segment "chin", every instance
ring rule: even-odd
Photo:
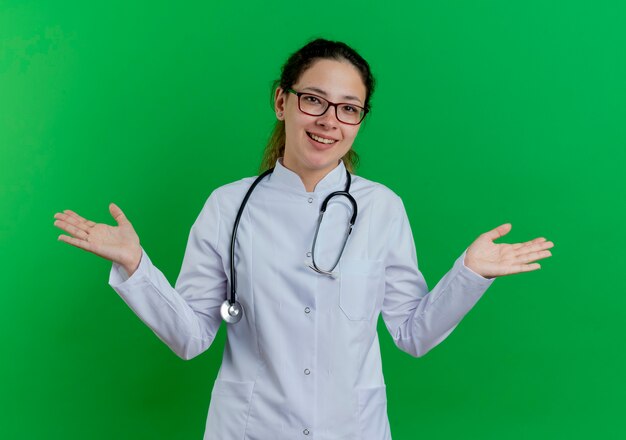
[[[290,161],[293,167],[315,171],[332,170],[338,165],[341,159],[347,152],[349,148],[346,149],[342,139],[341,144],[330,146],[332,147],[319,149],[307,135],[305,139],[300,140],[296,148],[292,149],[290,154],[286,152],[290,157]]]

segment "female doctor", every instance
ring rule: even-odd
[[[108,207],[118,226],[94,223],[69,210],[55,214],[55,225],[73,236],[60,235],[58,239],[112,261],[109,283],[145,324],[182,359],[191,359],[209,348],[223,320],[228,324],[222,364],[212,392],[204,439],[234,440],[303,439],[391,439],[376,324],[380,313],[397,347],[413,356],[422,356],[446,338],[497,277],[540,269],[534,261],[548,257],[553,243],[542,238],[515,244],[493,243],[512,229],[508,223],[480,235],[457,259],[450,270],[430,292],[419,269],[409,222],[401,199],[385,186],[355,175],[356,154],[351,148],[369,108],[375,82],[367,62],[346,44],[319,39],[305,45],[288,59],[273,93],[277,123],[266,150],[263,169],[274,169],[258,178],[246,178],[216,189],[210,194],[190,232],[181,271],[174,288],[151,261],[124,212],[112,202]]]

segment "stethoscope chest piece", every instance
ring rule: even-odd
[[[235,301],[234,304],[230,304],[229,300],[225,300],[222,304],[220,310],[221,316],[225,322],[229,323],[236,323],[240,321],[243,315],[243,309],[241,305],[238,301]]]

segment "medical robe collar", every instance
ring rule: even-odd
[[[282,165],[282,157],[276,161],[274,170],[270,177],[271,184],[279,184],[303,193],[308,193],[299,175]],[[346,169],[342,159],[339,164],[318,182],[312,194],[323,192],[339,187],[344,188],[346,180]]]

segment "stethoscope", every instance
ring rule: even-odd
[[[357,205],[355,200],[349,192],[351,183],[351,176],[348,170],[346,170],[347,181],[344,191],[336,191],[329,194],[324,200],[321,206],[311,251],[311,264],[308,266],[317,273],[329,276],[334,276],[333,270],[335,269],[344,251],[347,241],[357,217]],[[347,197],[351,204],[353,212],[349,222],[340,252],[337,258],[331,268],[327,270],[322,269],[315,263],[315,249],[320,226],[329,201],[335,196],[342,196]],[[230,297],[223,302],[220,311],[222,317],[226,323],[230,324],[239,322],[243,315],[243,308],[236,298],[235,246],[237,233],[239,222],[245,206],[251,194],[258,183],[266,176],[272,173],[275,168],[271,168],[258,176],[246,193],[237,214],[234,224],[231,241],[230,254],[230,264],[231,288]]]

